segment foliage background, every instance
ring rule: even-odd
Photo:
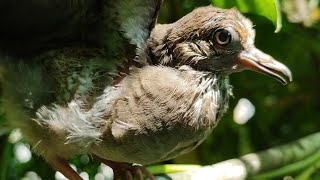
[[[231,75],[231,83],[234,87],[234,97],[230,102],[229,110],[217,127],[207,140],[194,151],[165,163],[178,163],[211,164],[250,153],[266,149],[276,145],[282,144],[319,131],[320,127],[320,25],[320,10],[317,0],[302,0],[298,1],[280,0],[282,15],[282,30],[278,33],[274,33],[276,27],[270,20],[251,11],[245,14],[254,22],[256,31],[256,46],[260,49],[287,65],[292,71],[294,81],[287,86],[284,86],[272,79],[263,75],[248,71]],[[3,127],[0,131],[0,164],[0,179],[20,179],[26,177],[26,172],[34,171],[43,179],[53,179],[55,172],[40,158],[34,155],[32,159],[25,163],[20,163],[14,156],[15,145],[7,141],[8,135]],[[196,7],[210,4],[207,0],[166,0],[163,5],[158,22],[165,23],[173,22]],[[256,108],[256,114],[245,125],[239,125],[233,121],[233,109],[240,98],[248,98]],[[78,167],[78,171],[85,171],[90,175],[90,179],[94,179],[99,164],[90,160],[82,161],[87,157],[75,158],[70,162]],[[237,0],[235,5],[212,0],[218,4],[224,6],[237,5],[251,1]],[[311,173],[310,179],[320,178],[319,171]],[[302,172],[296,172],[292,177]],[[260,5],[265,1],[259,1]],[[249,6],[255,7],[254,3]]]

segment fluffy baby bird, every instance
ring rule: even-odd
[[[120,163],[135,163],[144,165],[170,159],[190,151],[199,145],[212,131],[227,108],[231,89],[228,80],[228,74],[245,70],[251,70],[268,75],[285,84],[292,80],[291,73],[287,67],[261,51],[254,46],[255,32],[252,28],[252,23],[235,9],[225,10],[210,6],[198,8],[172,24],[155,24],[161,1],[157,0],[116,2],[114,17],[120,24],[116,26],[118,35],[130,43],[122,49],[134,49],[134,54],[125,52],[127,58],[114,57],[108,50],[108,42],[104,49],[97,46],[91,47],[84,42],[81,48],[70,46],[61,49],[53,48],[35,55],[28,60],[8,58],[1,60],[1,79],[3,108],[9,125],[20,129],[27,142],[31,144],[34,151],[45,159],[54,168],[72,180],[82,179],[67,163],[68,159],[77,155],[90,154],[96,159],[113,167],[116,175],[121,172],[116,169],[124,166]],[[151,179],[155,178],[141,167],[140,171]],[[136,170],[131,167],[124,168],[134,175]],[[113,43],[115,39],[104,39]],[[137,179],[142,179],[142,175],[137,175]],[[52,55],[51,50],[59,55]]]

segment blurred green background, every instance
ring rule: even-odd
[[[165,163],[213,164],[224,160],[237,157],[252,152],[257,152],[271,147],[289,142],[320,130],[320,10],[318,0],[284,0],[279,1],[282,18],[282,28],[279,33],[275,33],[275,23],[249,9],[245,15],[253,21],[256,32],[256,46],[260,49],[287,65],[291,69],[293,76],[293,82],[285,86],[266,76],[248,71],[231,75],[231,83],[233,87],[234,98],[231,98],[228,112],[224,116],[219,124],[205,142],[192,152]],[[39,157],[33,154],[31,160],[27,158],[24,162],[17,154],[25,153],[28,158],[31,154],[21,150],[30,148],[20,140],[18,133],[5,134],[6,129],[0,129],[0,167],[0,179],[35,179],[40,177],[44,179],[54,179],[56,173]],[[159,19],[160,24],[173,22],[197,7],[210,4],[209,0],[166,0],[162,7]],[[99,163],[93,162],[87,155],[69,161],[77,167],[79,172],[84,171],[88,173],[91,179],[95,179],[97,171],[101,173],[103,169]],[[247,1],[243,0],[233,1],[213,0],[214,4],[227,7],[240,6],[246,4],[250,7],[254,7],[256,2],[261,7],[274,9],[263,1]],[[253,115],[248,121],[241,124],[235,122],[239,114],[234,110],[236,106],[242,108],[247,108]],[[320,173],[316,171],[311,174],[310,179],[320,179]],[[296,172],[293,176],[301,172]]]

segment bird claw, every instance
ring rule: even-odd
[[[116,180],[121,178],[122,177],[126,178],[124,179],[127,180],[132,180],[134,179],[139,180],[143,180],[145,176],[146,177],[151,180],[155,180],[155,178],[153,174],[149,172],[146,168],[140,165],[134,164],[132,165],[124,163],[111,161],[109,160],[104,159],[95,155],[93,157],[97,160],[110,167],[113,169],[114,178],[112,179]]]
[[[138,165],[130,165],[122,163],[118,163],[120,164],[115,168],[112,167],[114,172],[114,178],[115,180],[119,179],[123,176],[124,176],[126,180],[132,180],[134,179],[139,180],[143,180],[145,176],[146,177],[151,180],[155,180],[155,178],[145,167]],[[121,168],[118,167],[121,166]]]

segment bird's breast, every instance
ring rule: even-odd
[[[224,107],[223,95],[216,83],[219,83],[212,77],[206,77],[206,74],[191,69],[182,71],[177,69],[159,66],[148,66],[141,69],[134,71],[119,85],[119,90],[118,97],[111,100],[110,107],[111,111],[106,121],[109,122],[108,128],[104,128],[105,134],[104,141],[106,148],[103,153],[106,159],[144,164],[155,162],[172,158],[176,156],[191,150],[202,142],[211,131],[218,121],[217,113],[223,112],[222,107]],[[98,151],[100,157],[102,152]],[[107,144],[112,142],[112,146]]]

